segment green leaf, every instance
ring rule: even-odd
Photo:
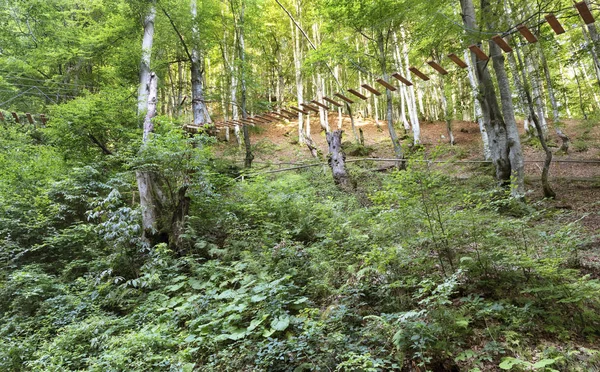
[[[196,279],[190,279],[188,282],[191,287],[196,290],[200,290],[205,288],[206,284]]]
[[[282,331],[286,329],[289,326],[290,320],[289,316],[286,315],[278,317],[271,322],[271,326],[274,330],[278,331]]]
[[[269,316],[268,314],[264,314],[261,319],[253,319],[247,329],[248,332],[252,331],[257,328],[260,324],[264,322],[265,319]]]
[[[543,368],[550,365],[554,364],[556,361],[556,359],[543,359],[534,364],[533,365],[534,368],[537,369]]]

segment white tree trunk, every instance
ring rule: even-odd
[[[142,42],[142,53],[140,67],[140,84],[138,90],[138,107],[137,109],[138,115],[143,115],[147,108],[149,92],[150,92],[150,76],[151,74],[150,65],[154,32],[154,26],[156,13],[155,2],[153,1],[144,20],[144,30]]]
[[[466,49],[464,52],[464,59],[468,66],[468,76],[472,91],[472,94],[474,102],[474,111],[475,117],[479,126],[483,144],[484,150],[484,156],[486,160],[491,160],[491,151],[489,145],[489,141],[486,128],[484,122],[483,114],[480,102],[477,97],[479,93],[478,84],[476,78],[476,74],[474,65],[468,51]]]
[[[413,131],[414,145],[420,145],[420,126],[415,93],[415,85],[408,87],[407,86],[408,96],[410,99],[407,100],[411,120],[411,124]],[[408,44],[406,40],[406,34],[404,29],[401,29],[401,33],[403,49],[402,51],[405,60],[404,67],[405,68],[404,73],[407,78],[411,77],[409,69],[410,65],[409,58],[409,49]]]
[[[303,85],[301,67],[301,61],[302,55],[299,32],[295,26],[292,20],[290,20],[290,24],[294,38],[294,42],[293,55],[295,71],[296,92],[298,104],[299,106],[303,101]],[[298,112],[298,140],[300,144],[304,143],[304,139],[303,132],[304,131],[303,114]],[[297,7],[298,16],[301,10],[299,1],[298,0]]]
[[[195,126],[200,126],[211,122],[204,96],[203,81],[203,72],[201,66],[202,63],[198,47],[200,39],[197,23],[197,7],[196,0],[191,0],[192,31],[191,64],[192,103],[193,121]]]

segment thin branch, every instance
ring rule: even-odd
[[[179,31],[171,17],[162,5],[158,4],[160,8],[165,15],[168,19],[174,30],[178,36],[181,42],[185,52],[189,59],[189,61],[192,61],[192,56],[184,39],[182,35]]]

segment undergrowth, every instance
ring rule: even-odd
[[[339,191],[321,168],[238,182],[218,174],[218,168],[206,172],[204,184],[191,191],[193,201],[184,238],[190,247],[182,257],[163,244],[149,249],[139,238],[139,212],[131,203],[132,176],[128,172],[109,176],[91,165],[71,171],[64,182],[39,185],[35,204],[4,203],[2,211],[12,213],[0,229],[3,269],[0,278],[0,370],[64,371],[68,370],[287,371],[499,370],[589,370],[600,367],[598,351],[594,348],[599,332],[600,281],[579,272],[579,248],[585,245],[585,233],[566,214],[512,199],[506,191],[495,189],[493,179],[481,175],[460,183],[429,169],[425,162],[414,162],[407,171],[367,175],[357,167],[352,172],[360,175],[358,196]]]

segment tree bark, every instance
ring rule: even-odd
[[[201,65],[202,63],[198,48],[199,40],[199,33],[197,25],[197,7],[196,0],[191,0],[192,32],[191,63],[192,102],[193,122],[195,126],[201,126],[211,122],[204,96],[203,79],[203,70]]]
[[[150,90],[149,83],[150,85],[150,74],[151,76],[150,63],[152,50],[154,31],[154,26],[156,13],[155,2],[151,1],[149,10],[144,20],[144,30],[142,44],[142,55],[140,65],[140,84],[138,90],[138,106],[137,111],[138,115],[144,115],[146,109],[148,104],[148,98]]]
[[[157,183],[156,177],[151,171],[136,171],[136,176],[140,198],[140,204],[142,212],[142,219],[143,237],[150,242],[155,242],[155,238],[159,232],[158,222],[161,210],[165,202],[165,198],[163,193]],[[147,104],[146,115],[144,120],[143,131],[142,148],[147,147],[150,136],[154,129],[152,120],[156,114],[157,96],[157,79],[155,73],[150,74],[148,101]]]
[[[513,187],[511,191],[513,196],[522,197],[525,195],[524,177],[524,167],[523,156],[512,100],[512,96],[509,79],[505,69],[505,59],[499,46],[494,41],[489,41],[490,54],[492,55],[493,65],[495,71],[501,98],[502,106],[502,111],[505,122],[505,127],[508,156],[510,163],[510,167],[513,178]],[[493,25],[490,25],[490,29],[493,29]]]
[[[469,54],[469,52],[465,50],[464,55],[465,61],[468,65],[468,76],[472,91],[473,100],[473,104],[475,119],[479,126],[483,144],[484,150],[484,156],[485,160],[491,160],[491,153],[489,143],[489,139],[487,133],[487,129],[484,123],[484,118],[480,101],[479,96],[479,92],[478,83],[476,77],[475,64],[474,66],[473,61]]]
[[[396,133],[393,123],[393,100],[391,92],[387,89],[386,90],[387,107],[386,116],[388,129],[393,145],[396,158],[400,159],[404,159],[404,155],[401,143]],[[383,32],[379,31],[377,38],[377,43],[379,54],[379,61],[382,74],[385,81],[389,80],[387,68],[384,37]],[[404,169],[405,167],[405,162],[399,162],[399,168]]]
[[[549,68],[544,52],[541,46],[538,46],[546,83],[548,93],[552,107],[553,115],[553,126],[558,137],[561,139],[562,143],[561,148],[558,150],[563,153],[568,153],[569,148],[570,140],[568,136],[564,134],[560,128],[560,115],[558,102],[555,95]]]
[[[302,53],[301,49],[300,36],[300,32],[295,26],[293,20],[290,16],[290,24],[294,38],[294,44],[293,53],[296,88],[296,93],[298,104],[299,106],[303,101],[303,85],[301,67],[301,63]],[[298,140],[301,145],[304,141],[303,131],[304,130],[303,115],[302,113],[298,113]],[[297,5],[297,17],[299,18],[301,10],[300,2],[298,0]]]
[[[478,64],[476,55],[472,53],[471,61],[475,67],[477,78],[479,83],[478,92],[479,90],[478,98],[481,104],[484,121],[488,136],[492,161],[495,167],[496,174],[496,178],[504,187],[510,183],[512,173],[511,160],[509,157],[509,139],[507,136],[507,128],[499,106],[493,81],[490,73],[487,67],[487,61]],[[472,0],[460,0],[462,12],[463,21],[466,27],[473,30],[478,29],[475,20],[475,12]],[[483,9],[486,9],[488,4],[486,0],[482,0]],[[470,41],[477,42],[476,38]]]
[[[326,136],[329,147],[329,158],[328,162],[332,171],[335,184],[343,190],[350,191],[353,187],[345,166],[345,158],[346,158],[341,146],[343,131],[337,129],[336,131],[327,133]]]
[[[530,114],[535,125],[538,137],[545,152],[545,159],[541,179],[544,196],[548,198],[554,198],[556,195],[550,186],[548,178],[550,165],[552,160],[552,154],[547,145],[544,132],[535,112],[533,99],[532,99],[529,87],[525,70],[521,68],[523,78],[525,95],[528,103]],[[523,68],[523,63],[520,56],[519,48],[516,48],[516,52],[519,63]]]

